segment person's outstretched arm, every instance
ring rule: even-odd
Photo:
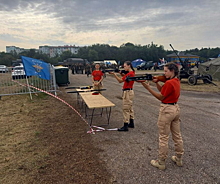
[[[152,90],[149,84],[149,83],[142,82],[141,84],[155,97],[159,100],[162,101],[165,97],[160,93],[155,92],[157,91]]]
[[[113,74],[119,83],[125,82],[122,80],[123,79],[119,77],[116,73],[110,72],[110,74]]]

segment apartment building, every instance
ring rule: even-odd
[[[6,53],[14,53],[12,54],[17,53],[18,54],[26,50],[23,48],[18,47],[14,46],[6,46]]]
[[[73,54],[77,54],[79,49],[79,47],[70,45],[58,46],[50,46],[44,45],[46,46],[39,46],[39,50],[37,49],[35,49],[35,52],[40,52],[38,53],[46,54],[50,57],[54,57],[59,56],[64,52],[66,51],[70,51]],[[14,46],[6,46],[6,53],[16,53],[18,54],[24,51],[30,51],[30,49],[26,49]]]
[[[44,45],[46,46],[39,46],[39,52],[43,54],[47,54],[50,57],[60,56],[63,52],[68,51],[69,51],[73,54],[77,54],[79,49],[79,47],[70,45],[69,47],[69,45],[59,46],[50,46]]]
[[[19,54],[22,52],[27,51],[31,51],[29,50],[33,49],[36,51],[34,52],[38,52],[38,49],[33,48],[29,49],[26,49],[14,46],[6,46],[6,53]]]

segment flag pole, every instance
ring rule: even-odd
[[[57,96],[57,92],[55,91],[57,91],[56,84],[55,69],[53,65],[52,64],[52,68],[53,80],[52,78],[55,92],[55,96]],[[51,65],[50,63],[50,67],[51,69]]]
[[[32,96],[31,91],[28,80],[27,76],[26,75],[26,80],[29,91],[30,97],[32,101]]]

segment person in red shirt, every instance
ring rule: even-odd
[[[134,119],[133,102],[134,94],[133,87],[134,81],[126,81],[126,78],[129,77],[133,77],[135,76],[135,72],[133,67],[130,61],[126,61],[125,63],[124,61],[124,70],[128,72],[128,73],[124,75],[122,73],[120,78],[116,73],[110,72],[110,74],[113,74],[119,83],[120,83],[124,82],[123,89],[123,97],[122,95],[123,103],[123,119],[124,125],[123,127],[118,129],[118,131],[128,131],[128,127],[130,128],[134,128]]]
[[[94,90],[101,90],[103,86],[102,82],[103,80],[103,73],[100,69],[100,64],[95,64],[95,69],[92,73],[92,77],[93,87]]]
[[[177,103],[180,95],[180,81],[178,78],[179,71],[178,66],[174,63],[167,63],[164,67],[164,73],[167,80],[162,87],[159,83],[157,79],[152,80],[156,83],[157,89],[161,92],[159,93],[153,90],[148,83],[141,81],[142,85],[155,97],[162,102],[160,106],[158,121],[157,123],[159,132],[159,151],[157,160],[151,160],[151,165],[160,169],[163,170],[165,169],[165,160],[167,159],[168,151],[168,145],[169,135],[171,131],[173,141],[174,141],[176,155],[170,158],[179,166],[183,166],[182,160],[182,156],[184,152],[183,146],[183,142],[180,130],[180,109]]]

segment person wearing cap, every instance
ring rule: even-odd
[[[124,125],[123,127],[118,129],[118,131],[128,131],[128,128],[134,128],[134,117],[133,102],[134,94],[133,87],[134,81],[126,81],[126,78],[129,77],[134,77],[135,75],[135,71],[130,61],[125,61],[124,64],[124,70],[127,71],[127,74],[123,75],[122,73],[120,78],[116,73],[112,72],[109,72],[111,75],[112,73],[119,83],[123,83],[124,81],[123,88],[123,93],[122,97],[123,101],[123,119]]]
[[[182,155],[184,154],[183,143],[180,128],[180,109],[177,103],[180,95],[180,81],[178,78],[179,70],[177,64],[170,62],[172,63],[167,63],[164,67],[164,73],[167,80],[162,87],[159,83],[157,79],[153,79],[153,82],[155,82],[158,90],[161,92],[159,93],[153,90],[152,89],[149,84],[144,81],[140,81],[145,88],[155,97],[162,102],[160,106],[158,121],[157,123],[159,132],[159,149],[158,158],[155,160],[151,160],[151,165],[160,169],[161,170],[165,170],[165,162],[167,158],[168,152],[168,146],[169,134],[172,133],[172,138],[174,142],[175,150],[176,155],[171,157],[172,161],[174,161],[177,166],[183,166],[182,159]]]

